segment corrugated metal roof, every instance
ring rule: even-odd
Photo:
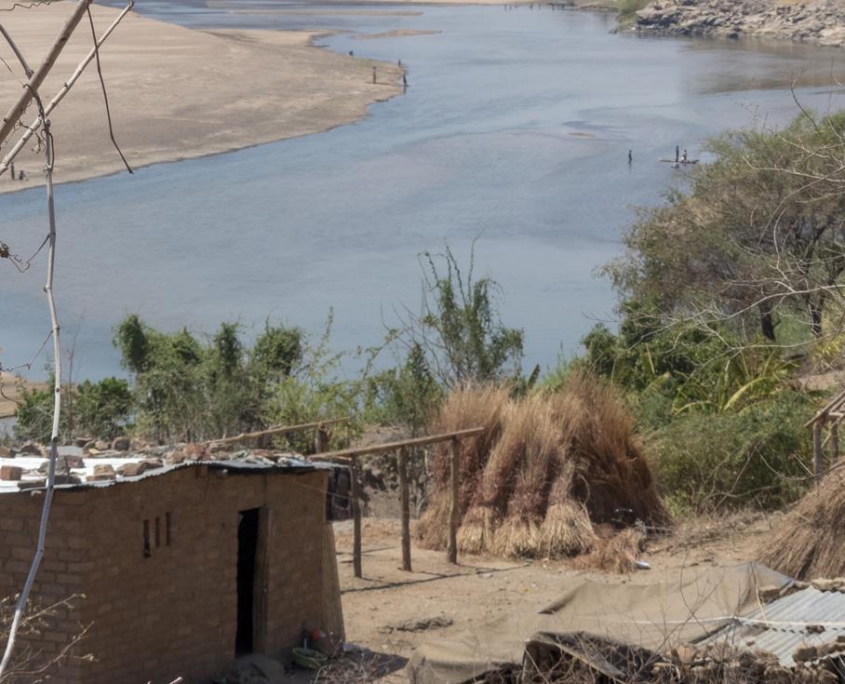
[[[63,490],[110,487],[118,484],[131,483],[168,474],[178,469],[205,466],[213,470],[225,470],[244,473],[279,471],[294,473],[318,470],[329,470],[338,466],[326,463],[313,463],[293,455],[282,455],[277,462],[262,458],[261,461],[221,460],[185,461],[181,463],[149,469],[137,476],[127,477],[118,475],[115,479],[99,481],[85,481],[86,477],[93,475],[94,465],[110,465],[115,468],[125,464],[142,462],[145,455],[131,457],[115,458],[84,458],[85,467],[71,469],[70,473],[84,480],[78,484],[56,484],[56,490]],[[34,491],[43,490],[43,476],[36,478],[29,476],[20,481],[0,481],[0,495],[25,491]],[[46,459],[42,457],[19,457],[8,459],[0,458],[0,465],[17,465],[29,470],[36,470]],[[25,489],[18,487],[19,482],[25,485]]]
[[[771,653],[777,657],[781,665],[789,667],[796,665],[793,656],[798,648],[808,646],[820,646],[836,641],[837,637],[845,635],[845,594],[834,591],[823,592],[811,587],[799,591],[761,607],[745,617],[736,618],[732,624],[700,643],[705,644],[723,644]]]

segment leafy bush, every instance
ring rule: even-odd
[[[500,285],[488,276],[476,278],[474,274],[474,250],[471,254],[465,277],[451,249],[447,246],[443,254],[435,255],[427,252],[422,255],[424,301],[420,315],[409,313],[399,329],[389,331],[387,344],[397,340],[408,349],[417,346],[423,351],[428,367],[443,387],[450,389],[491,382],[516,382],[521,379],[524,335],[523,330],[507,327],[502,323],[497,304],[502,291]]]
[[[22,441],[31,440],[43,443],[50,442],[51,435],[54,403],[52,390],[31,389],[23,388],[20,397],[20,401],[15,414],[17,420],[14,429],[16,439]]]
[[[443,389],[437,382],[428,364],[424,350],[420,344],[413,343],[403,365],[382,372],[367,380],[367,418],[382,424],[401,424],[407,426],[413,435],[421,433],[429,422],[443,397]]]
[[[60,435],[64,441],[77,436],[96,437],[111,439],[125,432],[129,421],[134,411],[133,395],[126,380],[110,377],[96,383],[85,381],[78,385],[67,385],[62,388],[63,402],[60,427]],[[14,430],[15,436],[19,441],[32,440],[47,444],[51,437],[54,403],[54,395],[51,378],[49,389],[22,389],[21,403],[16,412],[17,421]]]
[[[812,445],[810,433],[802,427],[813,414],[814,404],[802,393],[785,391],[769,401],[753,405],[742,411],[711,415],[690,415],[677,418],[653,434],[648,441],[654,464],[658,488],[676,510],[710,511],[716,509],[749,506],[764,508],[778,507],[796,499],[803,491],[807,484],[808,464],[812,462]]]
[[[73,411],[68,413],[67,418],[75,422],[69,431],[74,434],[111,439],[125,432],[127,424],[134,410],[134,398],[128,383],[125,379],[109,377],[96,384],[86,380],[74,387]]]
[[[304,336],[301,341],[302,360],[292,368],[290,373],[281,377],[271,386],[267,399],[262,405],[262,416],[267,425],[291,425],[345,417],[353,418],[341,427],[333,430],[329,444],[330,449],[347,447],[352,438],[362,432],[363,427],[358,416],[361,408],[362,382],[356,379],[345,379],[340,376],[342,353],[332,353],[329,347],[332,319],[331,312],[325,330],[316,344],[310,344]],[[313,449],[313,439],[311,433],[292,433],[278,438],[276,442],[281,448],[289,448],[301,453],[310,453]]]
[[[138,410],[138,428],[144,434],[158,441],[194,441],[212,439],[265,427],[263,404],[271,394],[275,385],[290,375],[301,362],[303,333],[299,329],[267,324],[251,349],[243,345],[238,324],[223,323],[210,341],[203,343],[185,329],[171,334],[163,333],[148,326],[136,315],[130,315],[116,328],[114,343],[121,350],[123,366],[132,373]]]

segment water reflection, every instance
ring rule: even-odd
[[[405,95],[374,107],[366,120],[321,134],[214,157],[142,169],[134,178],[120,176],[60,187],[58,198],[63,237],[57,285],[67,330],[81,320],[76,359],[80,375],[93,377],[117,371],[117,353],[110,347],[111,327],[128,311],[138,311],[153,325],[172,329],[184,325],[209,332],[224,318],[259,327],[268,315],[318,332],[331,306],[335,309],[335,346],[346,349],[378,343],[398,306],[416,307],[420,296],[418,254],[450,243],[462,260],[477,237],[478,272],[492,274],[504,287],[502,307],[507,324],[526,328],[528,364],[551,365],[560,351],[570,354],[596,319],[612,319],[614,298],[607,282],[593,277],[596,268],[618,254],[620,233],[633,217],[630,206],[658,203],[666,187],[683,181],[683,175],[656,161],[681,145],[697,158],[704,138],[757,117],[780,124],[797,114],[788,85],[800,68],[814,87],[799,87],[802,103],[821,110],[840,104],[837,88],[817,88],[838,53],[802,46],[723,43],[611,35],[611,17],[580,12],[456,6],[317,5],[288,2],[143,2],[142,11],[195,28],[295,28],[345,31],[319,41],[331,49],[408,65],[410,87]],[[19,279],[0,272],[6,316],[2,339],[4,364],[18,363],[42,342],[45,326],[39,272]],[[42,192],[0,197],[0,210],[17,244],[36,243],[42,233]],[[357,40],[355,34],[382,34],[394,31],[434,31],[426,35]]]

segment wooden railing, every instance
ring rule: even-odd
[[[351,499],[354,537],[353,542],[353,566],[355,578],[362,578],[362,547],[360,495],[361,491],[360,473],[360,457],[369,455],[398,452],[397,470],[399,475],[402,518],[402,566],[405,571],[411,571],[410,502],[407,466],[409,449],[450,441],[451,445],[450,479],[451,501],[447,558],[453,564],[457,563],[457,531],[460,524],[459,489],[460,445],[462,440],[477,437],[484,432],[486,428],[475,428],[382,444],[378,444],[322,453],[311,457],[312,462],[337,462],[349,464],[351,473]]]
[[[271,436],[275,436],[314,429],[319,431],[328,426],[350,421],[352,417],[344,417],[340,418],[305,423],[291,426],[278,426],[259,431],[248,433],[243,433],[234,436],[211,440],[209,444],[218,445],[232,444],[248,440]]]

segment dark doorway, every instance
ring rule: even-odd
[[[256,567],[256,563],[259,533],[259,509],[250,509],[239,512],[238,517],[237,599],[236,655],[251,654],[254,650],[254,619]]]

